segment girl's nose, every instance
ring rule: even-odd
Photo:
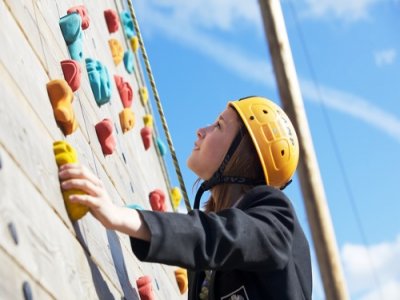
[[[197,136],[199,139],[203,139],[206,135],[207,129],[207,127],[202,127],[204,128],[199,128],[197,131]]]

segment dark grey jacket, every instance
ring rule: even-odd
[[[210,299],[258,299],[262,300],[275,299],[311,299],[312,279],[309,245],[299,224],[291,203],[281,191],[267,186],[257,186],[245,194],[236,207],[227,209],[217,213],[205,213],[196,209],[187,214],[165,213],[146,211],[140,211],[151,232],[151,242],[131,238],[132,250],[140,260],[160,263],[187,268],[189,272],[189,285],[188,298],[197,300],[204,277],[204,270],[213,270],[209,293]]]

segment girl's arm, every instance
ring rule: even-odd
[[[193,210],[187,214],[145,211],[139,211],[152,234],[149,242],[137,239],[131,238],[132,250],[139,260],[179,266],[192,270],[202,270],[206,269],[219,270],[273,271],[285,268],[291,258],[294,231],[300,229],[289,201],[280,190],[265,186],[261,186],[248,191],[236,208],[225,209],[217,213],[206,213],[199,210]]]
[[[93,216],[97,219],[108,229],[116,230],[123,233],[127,234],[132,237],[148,241],[150,240],[150,233],[146,224],[137,210],[124,207],[116,206],[111,200],[101,181],[87,168],[79,164],[65,164],[59,168],[59,178],[61,182],[62,190],[77,189],[87,193],[82,195],[80,194],[71,195],[69,200],[74,203],[79,203],[88,207]]]

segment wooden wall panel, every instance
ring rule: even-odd
[[[145,108],[141,105],[138,90],[143,83],[140,67],[136,59],[135,74],[129,75],[122,64],[114,66],[108,44],[109,38],[117,38],[127,50],[128,46],[121,29],[116,33],[109,35],[104,18],[103,11],[109,7],[121,11],[121,2],[108,0],[97,1],[11,0],[0,0],[0,38],[2,45],[0,52],[0,156],[1,160],[0,177],[0,264],[10,269],[9,278],[1,270],[0,298],[8,299],[13,290],[21,289],[21,281],[29,281],[36,299],[105,299],[116,298],[137,299],[135,280],[141,275],[152,275],[156,299],[181,299],[174,275],[174,267],[142,263],[132,254],[128,237],[105,229],[89,214],[73,225],[68,218],[63,202],[57,175],[57,169],[52,151],[52,143],[56,140],[65,139],[77,150],[80,161],[91,169],[104,183],[112,199],[120,206],[135,202],[150,210],[148,195],[155,188],[162,188],[169,198],[169,184],[163,161],[154,145],[146,152],[143,146],[139,130],[144,126],[142,117],[151,107]],[[84,61],[81,62],[82,80],[80,89],[75,93],[73,106],[80,126],[76,132],[66,138],[57,126],[46,90],[46,85],[50,80],[63,78],[60,61],[70,57],[59,27],[59,18],[65,15],[68,8],[79,4],[87,5],[91,21],[90,27],[83,32],[84,57],[99,59],[107,68],[110,74],[113,91],[110,103],[100,107],[96,105],[90,86]],[[133,86],[135,99],[132,108],[136,117],[135,127],[128,133],[122,134],[118,116],[122,106],[113,78],[114,73],[122,76]],[[114,122],[117,145],[115,154],[104,157],[93,126],[104,118],[110,118]],[[14,224],[19,236],[19,245],[13,242],[8,228],[10,223]],[[171,211],[170,202],[166,204]],[[19,299],[19,294],[12,298]]]
[[[33,276],[37,282],[57,298],[65,297],[71,299],[78,298],[91,299],[96,298],[96,288],[93,278],[102,273],[98,267],[93,264],[90,257],[62,221],[46,203],[41,195],[9,156],[2,146],[0,152],[2,163],[2,168],[0,174],[0,186],[4,187],[0,203],[0,226],[1,230],[0,241],[0,247],[21,265],[25,271]],[[113,284],[108,283],[109,290],[114,294],[121,294]],[[10,223],[15,229],[18,243],[15,243],[10,230]],[[103,275],[103,283],[110,282],[110,279]],[[76,227],[78,232],[80,227]]]
[[[41,299],[45,300],[50,299],[54,299],[54,297],[48,293],[45,289],[35,282],[34,278],[33,278],[17,263],[0,248],[0,262],[1,260],[0,276],[2,280],[0,282],[0,299],[6,299],[25,300],[24,295],[24,285],[28,285],[25,288],[27,294],[30,290],[33,299]]]

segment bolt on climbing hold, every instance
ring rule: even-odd
[[[154,300],[155,298],[151,281],[152,281],[151,277],[147,275],[139,277],[136,281],[136,285],[137,283],[138,290],[140,297],[141,300]]]
[[[183,294],[187,291],[188,287],[188,281],[187,274],[187,270],[182,268],[178,268],[174,273],[175,273],[176,280],[181,294]]]
[[[63,36],[68,48],[70,55],[73,60],[81,61],[83,57],[82,48],[82,30],[81,26],[82,22],[81,16],[77,13],[72,13],[60,18],[59,23]]]
[[[132,51],[128,50],[126,52],[125,50],[124,56],[123,58],[126,71],[130,74],[132,74],[134,70],[134,55]]]
[[[180,189],[177,187],[173,187],[170,192],[172,200],[173,208],[176,211],[182,198],[182,195]]]
[[[130,14],[128,11],[124,11],[120,13],[120,17],[121,21],[126,37],[129,39],[134,36],[134,29],[133,22],[131,18]]]
[[[91,88],[95,99],[98,106],[100,106],[110,101],[111,93],[111,87],[109,74],[107,68],[100,62],[90,58],[85,59],[86,67],[90,83]]]
[[[116,39],[111,39],[107,42],[109,42],[109,46],[111,51],[113,60],[115,65],[117,66],[122,60],[124,56],[124,51],[123,47],[120,42]]]
[[[142,87],[139,89],[139,93],[141,101],[142,106],[146,107],[145,106],[147,105],[148,99],[149,97],[148,92],[146,87]]]
[[[70,87],[67,82],[63,79],[50,81],[46,86],[48,94],[53,110],[56,121],[59,126],[65,135],[71,134],[77,129],[78,125],[74,112],[72,104],[73,98],[73,93]]]
[[[23,290],[24,299],[27,300],[31,300],[33,299],[31,287],[29,283],[30,282],[24,281],[23,284],[22,288]]]
[[[157,141],[157,146],[159,150],[161,156],[164,156],[167,151],[167,148],[160,138],[157,138],[156,143]]]
[[[143,117],[143,121],[145,126],[150,127],[152,128],[153,126],[153,118],[151,114],[145,114]]]
[[[111,9],[108,9],[104,11],[104,15],[109,33],[113,33],[119,30],[119,19],[116,11]]]
[[[64,75],[64,79],[66,80],[68,84],[71,88],[73,92],[77,91],[79,89],[81,81],[81,69],[80,65],[77,61],[73,60],[65,60],[61,61],[61,67]]]
[[[69,10],[68,8],[67,14],[77,13],[80,15],[82,22],[81,26],[82,30],[84,30],[88,28],[90,24],[90,20],[89,15],[87,9],[84,5],[78,5],[73,7],[72,6]]]
[[[141,132],[140,132],[142,140],[145,150],[147,150],[149,149],[151,145],[152,135],[152,128],[150,127],[144,126],[141,130]]]
[[[132,112],[131,108],[124,108],[120,113],[119,115],[121,128],[122,128],[122,132],[125,133],[133,128],[135,123],[135,119],[133,111]]]
[[[103,154],[105,155],[109,155],[113,153],[115,149],[116,145],[116,141],[114,136],[113,133],[113,125],[111,120],[106,118],[102,120],[102,121],[95,125],[95,128],[99,142],[101,146]]]
[[[158,189],[156,189],[150,193],[149,196],[150,205],[151,205],[153,211],[158,211],[165,212],[167,209],[165,201],[165,194],[162,190]]]
[[[78,163],[78,159],[76,151],[70,144],[65,141],[55,141],[53,144],[53,150],[57,166],[60,167],[65,164],[70,163]],[[69,197],[75,194],[84,194],[82,191],[74,189],[64,190],[63,189],[62,193],[64,201],[68,215],[72,221],[76,221],[83,217],[89,210],[89,208],[81,204],[75,203],[70,202]]]
[[[114,75],[114,78],[119,94],[121,100],[124,108],[131,107],[133,99],[133,92],[130,84],[129,83],[124,81],[122,76]]]
[[[18,245],[19,241],[17,231],[14,223],[13,222],[9,222],[8,225],[8,229],[15,244]]]
[[[139,48],[139,41],[137,36],[133,36],[130,40],[130,46],[131,44],[132,51],[136,53]]]

